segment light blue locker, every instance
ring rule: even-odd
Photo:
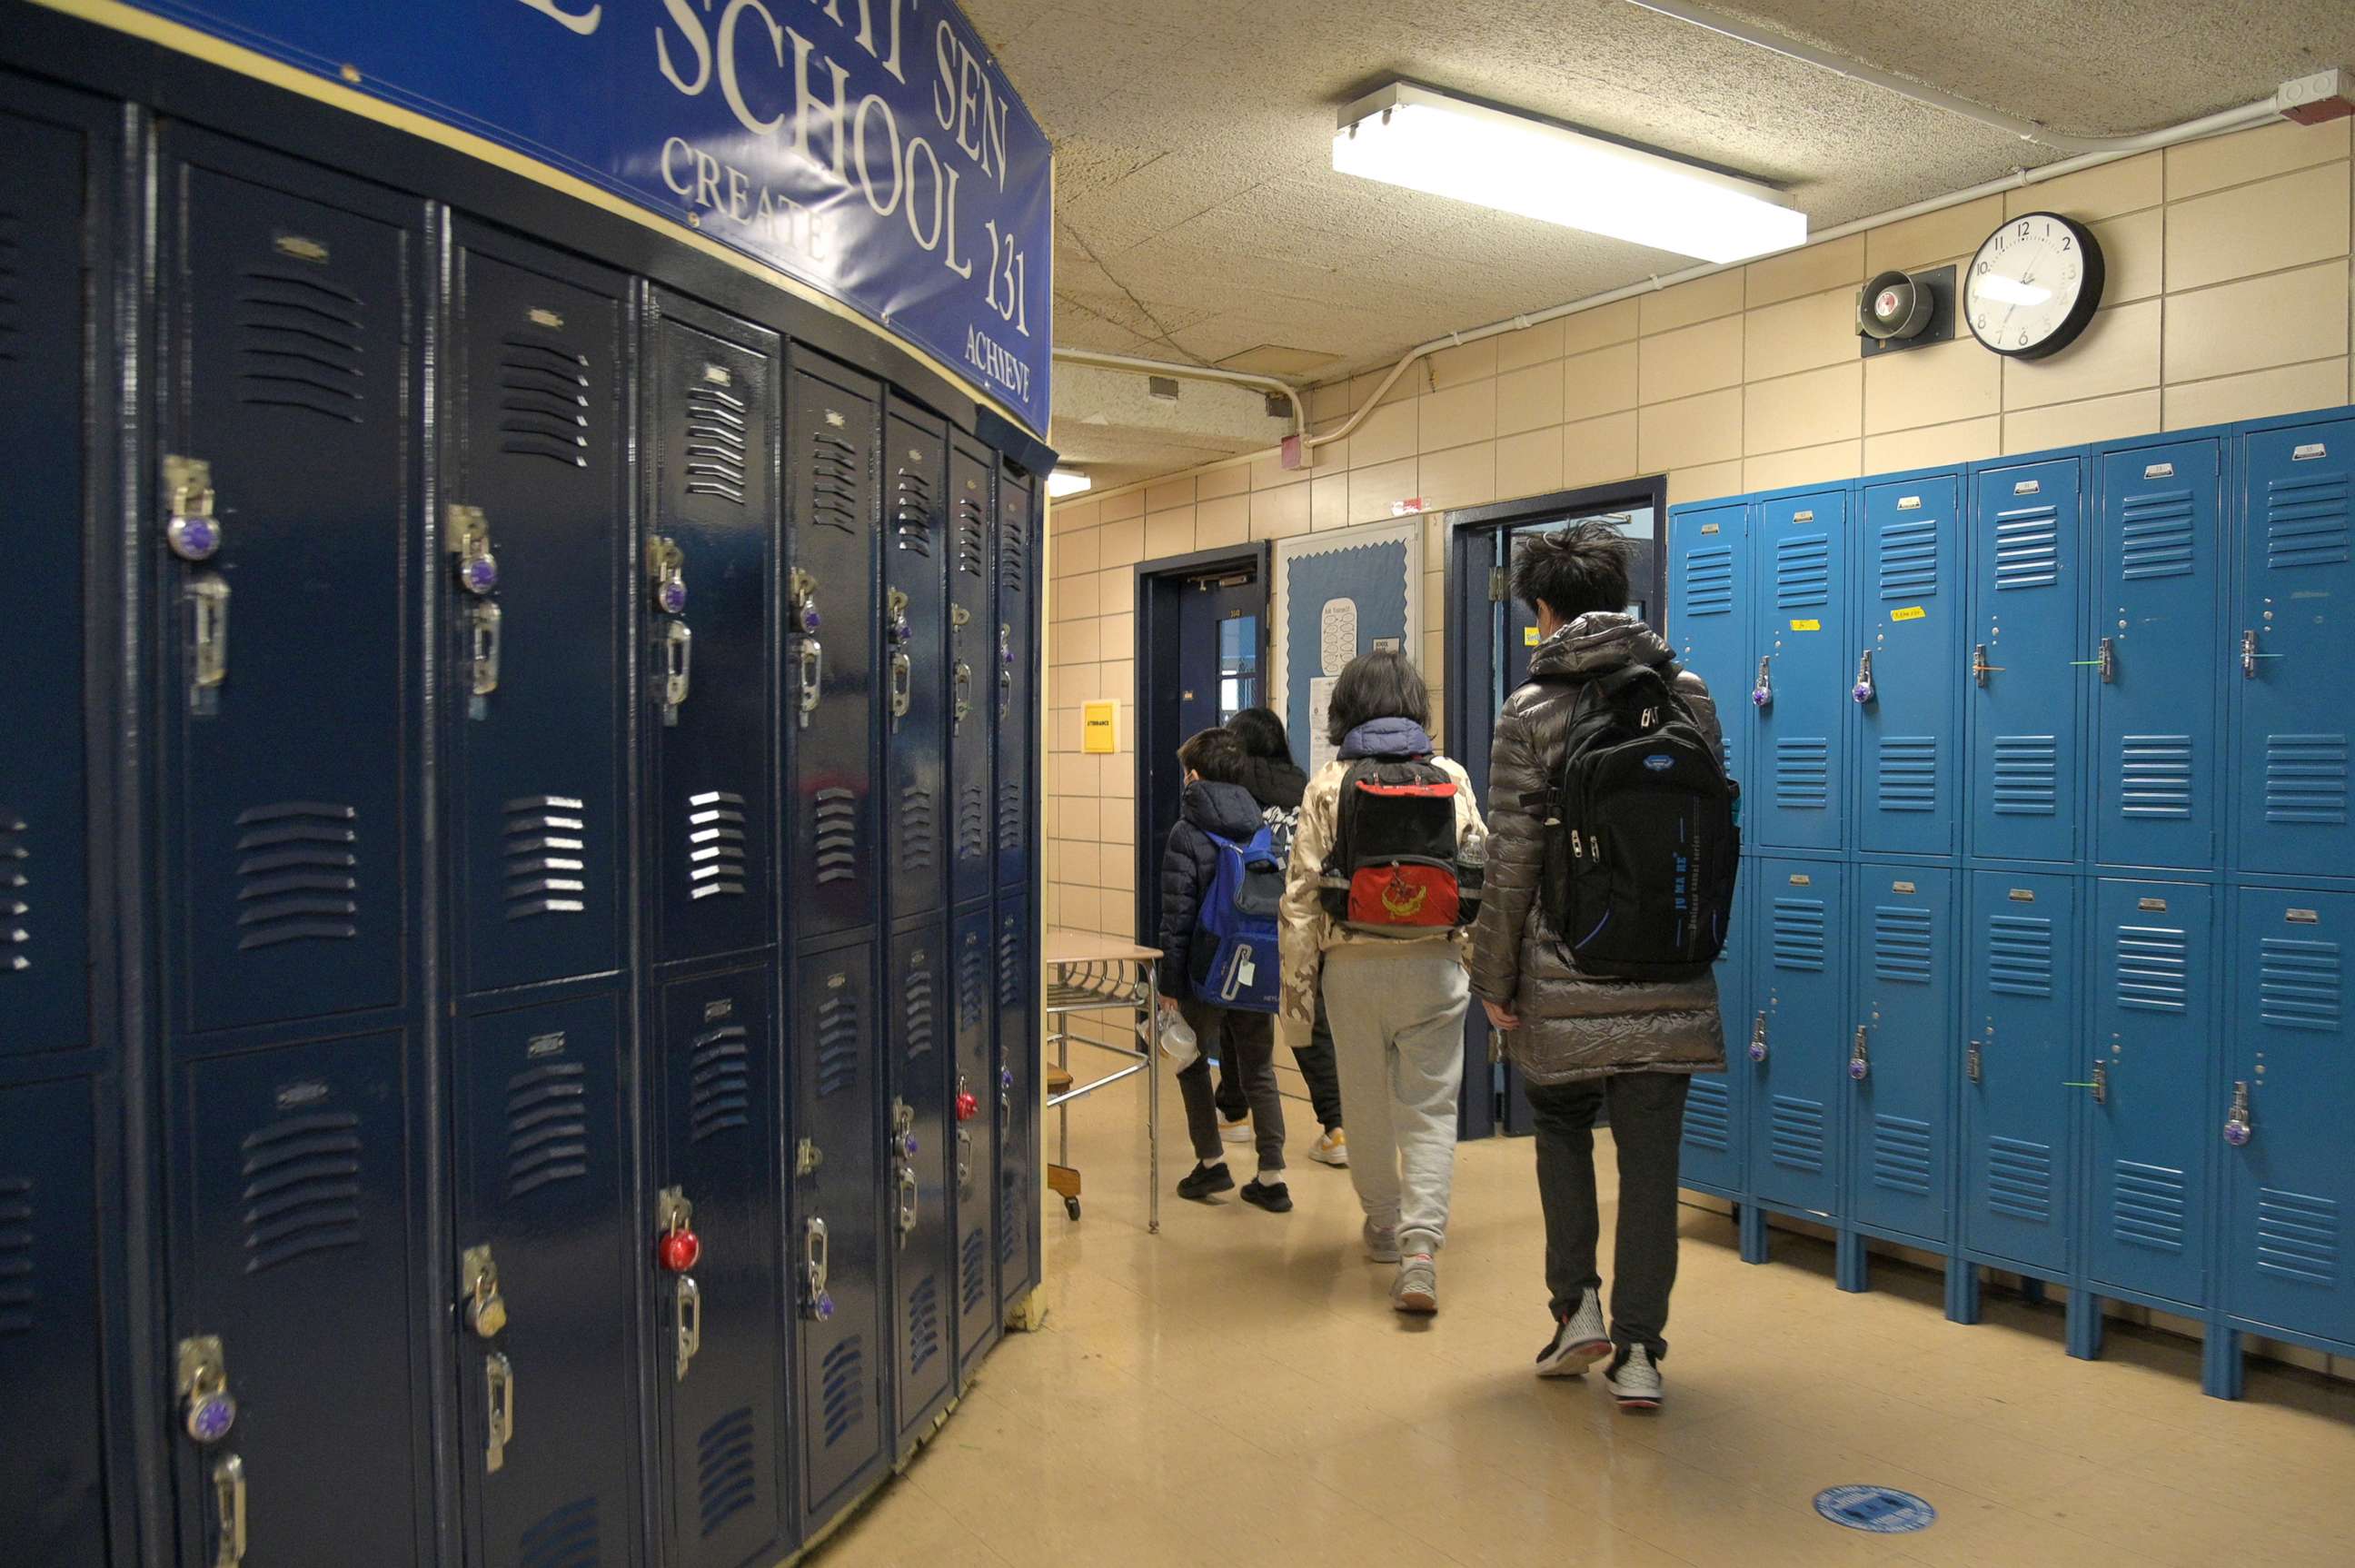
[[[1773,497],[1756,505],[1752,544],[1756,555],[1756,663],[1753,672],[1754,774],[1744,805],[1745,835],[1758,848],[1842,848],[1842,799],[1853,653],[1848,618],[1848,494],[1842,489]]]
[[[1683,1125],[1680,1173],[1683,1181],[1732,1198],[1742,1194],[1749,1069],[1743,1053],[1753,1032],[1748,980],[1750,947],[1748,917],[1758,879],[1756,862],[1744,860],[1737,890],[1732,934],[1714,966],[1727,1050],[1728,1072],[1692,1075]]]
[[[2083,1091],[2063,1086],[2082,1069],[2076,969],[2079,938],[2077,880],[2071,875],[1980,870],[1971,873],[1966,948],[1970,955],[1965,1016],[1961,1127],[1965,1153],[1961,1243],[1966,1248],[2046,1276],[2066,1272],[2074,1212],[2073,1133]]]
[[[1849,1086],[1849,1031],[1841,1025],[1846,1014],[1845,887],[1848,867],[1831,861],[1759,859],[1745,868],[1753,881],[1753,1031],[1745,1052],[1750,1072],[1750,1192],[1776,1208],[1829,1215],[1838,1211],[1839,1197],[1839,1106]]]
[[[2230,666],[2238,693],[2238,868],[2243,871],[2303,877],[2355,875],[2355,833],[2349,832],[2350,698],[2355,691],[2355,622],[2348,613],[2355,595],[2355,552],[2350,551],[2350,473],[2355,473],[2355,417],[2258,429],[2245,435],[2241,465],[2243,494],[2240,612],[2225,629],[2236,641]]]
[[[1669,523],[1670,571],[1667,631],[1679,662],[1705,680],[1717,704],[1731,775],[1747,787],[1753,656],[1751,651],[1751,584],[1753,579],[1748,503],[1739,501],[1672,509]]]
[[[1970,696],[1970,852],[1983,857],[2066,862],[2078,858],[2077,804],[2081,778],[2079,635],[2081,611],[2082,459],[2072,456],[1979,469],[1973,476],[1968,549],[1971,601],[1966,667]]]
[[[2109,451],[2101,458],[2094,528],[2098,588],[2086,645],[2076,657],[2094,660],[2095,754],[2092,759],[2095,859],[2112,866],[2207,868],[2216,864],[2221,741],[2221,590],[2226,558],[2222,534],[2222,441],[2213,435]]]
[[[1948,855],[1955,851],[1959,820],[1958,675],[1964,612],[1960,589],[1960,486],[1955,475],[1939,473],[1869,485],[1861,488],[1861,530],[1854,634],[1856,666],[1850,696],[1857,708],[1857,848],[1864,854]]]
[[[1853,1114],[1849,1116],[1848,1213],[1856,1223],[1942,1244],[1946,1237],[1951,1181],[1952,1076],[1948,1065],[1955,1058],[1955,984],[1959,957],[1953,898],[1955,873],[1943,867],[1860,864],[1852,869],[1852,928],[1858,975],[1845,1069]]]
[[[2205,1301],[2208,1209],[2205,1161],[2218,1125],[2209,1091],[2212,1074],[2211,1042],[2217,997],[2213,946],[2215,889],[2205,884],[2103,879],[2094,884],[2095,912],[2088,973],[2094,994],[2094,1034],[2080,1092],[2089,1097],[2087,1252],[2083,1272],[2094,1285],[2190,1305]]]
[[[2239,890],[2233,951],[2234,996],[2226,1049],[2230,1073],[2221,1103],[2211,1103],[2203,1132],[2224,1144],[2228,1194],[2223,1258],[2227,1310],[2251,1326],[2345,1345],[2355,1344],[2355,1282],[2348,1264],[2350,1215],[2355,1215],[2355,1157],[2350,1157],[2347,1122],[2355,1106],[2355,1042],[2345,1008],[2346,959],[2355,937],[2355,893],[2254,887]]]

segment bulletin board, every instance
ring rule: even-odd
[[[1312,774],[1337,752],[1325,732],[1325,718],[1334,680],[1350,659],[1381,646],[1394,646],[1420,664],[1422,650],[1423,532],[1426,519],[1417,517],[1281,539],[1274,546],[1272,606],[1273,690],[1282,694],[1284,720],[1295,761]]]

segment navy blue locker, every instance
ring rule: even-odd
[[[958,912],[953,931],[949,970],[954,988],[955,1053],[951,1103],[956,1122],[953,1168],[956,1232],[957,1350],[960,1386],[970,1378],[983,1353],[996,1341],[1001,1327],[995,1243],[996,1222],[998,1096],[992,1083],[992,1012],[991,911],[985,904]]]
[[[1669,600],[1666,630],[1682,665],[1702,677],[1716,700],[1731,775],[1748,787],[1752,690],[1756,671],[1751,643],[1751,585],[1753,574],[1750,548],[1750,507],[1739,502],[1672,508],[1669,518]]]
[[[771,642],[779,345],[773,334],[667,296],[658,296],[651,367],[653,507],[645,549],[646,691],[654,954],[666,960],[750,950],[771,942],[771,788],[775,752]]]
[[[785,708],[794,737],[786,818],[794,825],[787,880],[794,941],[806,943],[873,924],[884,880],[877,865],[872,798],[875,650],[878,642],[876,458],[879,389],[870,379],[796,347],[788,403],[784,460],[788,492],[789,567],[785,633]]]
[[[1971,596],[1966,670],[1971,682],[1969,851],[1983,857],[2066,862],[2078,858],[2077,805],[2082,774],[2079,680],[2083,473],[2081,459],[2069,457],[1983,469],[1974,473],[1969,539]]]
[[[2063,1087],[2081,1069],[2076,959],[2079,950],[2078,881],[2069,875],[1977,870],[1970,879],[1968,991],[1965,1012],[1962,1129],[1965,1155],[1962,1245],[2044,1276],[2061,1275],[2068,1266],[2075,1218],[2073,1133],[2083,1091]]]
[[[2242,450],[2242,550],[2237,588],[2241,609],[2227,626],[2236,655],[2238,868],[2243,871],[2299,877],[2355,875],[2355,833],[2349,832],[2350,734],[2345,719],[2349,691],[2355,690],[2355,627],[2339,612],[2355,597],[2355,549],[2350,549],[2350,474],[2355,474],[2355,418],[2262,428],[2245,434]]]
[[[1753,733],[1758,761],[1744,804],[1745,837],[1759,848],[1838,849],[1843,847],[1842,799],[1853,674],[1849,598],[1848,493],[1840,489],[1774,498],[1757,504],[1753,521],[1753,547],[1757,560],[1754,643],[1758,656],[1750,688],[1755,717]]]
[[[616,997],[591,995],[467,1018],[455,1031],[454,1137],[461,1484],[468,1500],[469,1560],[490,1565],[637,1563],[640,1471],[634,1349],[647,1244],[633,1229],[623,1005]],[[352,1520],[383,1517],[347,1499],[321,1517],[348,1537]],[[341,1355],[362,1339],[338,1333],[318,1339]],[[325,1551],[288,1556],[288,1563],[345,1560]]]
[[[2346,1120],[2355,1102],[2355,1053],[2345,1006],[2346,957],[2355,935],[2355,893],[2254,887],[2240,889],[2235,929],[2232,1028],[2227,1031],[2228,1099],[2210,1106],[2208,1136],[2221,1136],[2228,1175],[2223,1267],[2225,1308],[2251,1327],[2355,1346],[2355,1285],[2344,1260],[2349,1249],[2348,1217],[2355,1212],[2355,1159],[2350,1158]]]
[[[453,645],[454,889],[461,988],[473,993],[613,971],[621,965],[624,869],[620,776],[627,680],[621,611],[629,514],[624,429],[626,280],[573,259],[460,220],[453,262],[450,404],[442,418],[452,449],[443,534]]]
[[[794,1267],[801,1319],[794,1377],[802,1477],[800,1505],[805,1530],[822,1524],[857,1493],[888,1455],[884,1392],[890,1355],[882,1323],[882,1124],[879,1116],[881,1021],[876,1017],[872,947],[864,943],[805,955],[797,963],[791,994],[794,1179]]]
[[[892,918],[937,911],[945,894],[943,848],[948,739],[943,709],[949,673],[944,667],[944,567],[950,548],[944,427],[936,418],[894,400],[886,419],[882,465],[887,488],[882,635],[886,651],[886,850]]]
[[[2100,577],[2089,643],[2076,656],[2095,661],[2094,858],[2104,864],[2202,869],[2217,865],[2222,642],[2219,608],[2226,560],[2222,538],[2221,440],[2210,436],[2107,452],[2101,457],[2095,536]]]
[[[951,953],[943,945],[943,923],[928,922],[898,933],[890,944],[890,1098],[884,1133],[893,1254],[897,1421],[901,1448],[912,1445],[925,1423],[943,1407],[954,1383],[956,1264],[954,1224],[950,1207],[950,1175],[954,1147],[950,1083],[954,1049]]]
[[[1039,1130],[1040,1045],[1034,1008],[1039,963],[1032,949],[1030,904],[1025,890],[996,901],[994,974],[996,987],[997,1160],[997,1259],[1001,1306],[1011,1308],[1037,1285],[1039,1256]]]
[[[2094,1284],[2191,1306],[2204,1304],[2208,1237],[2207,1155],[2218,1125],[2209,1090],[2212,1078],[2211,1034],[2218,998],[2213,954],[2215,889],[2202,884],[2104,880],[2094,884],[2095,914],[2089,973],[2094,993],[2092,1052],[2081,1092],[2089,1097],[2087,1247],[2083,1272]]]
[[[103,1481],[100,1261],[112,1239],[100,1234],[92,1154],[97,1139],[91,1088],[86,1078],[0,1086],[0,1386],[7,1389],[17,1436],[0,1449],[0,1516],[8,1520],[12,1555],[47,1568],[98,1568],[108,1562]]]
[[[997,884],[1002,890],[1026,886],[1030,880],[1036,823],[1032,778],[1039,720],[1035,676],[1039,549],[1042,521],[1035,507],[1035,481],[1028,475],[1008,468],[1001,475],[994,572],[996,585],[996,626],[993,680],[996,733],[996,812]]]
[[[1863,555],[1858,568],[1857,663],[1850,695],[1857,707],[1857,848],[1866,854],[1948,855],[1956,850],[1959,816],[1958,671],[1964,610],[1960,590],[1960,489],[1955,475],[1938,473],[1861,486]]]
[[[1759,880],[1756,863],[1745,859],[1741,867],[1732,933],[1714,967],[1729,1063],[1726,1072],[1693,1074],[1689,1090],[1681,1140],[1680,1177],[1683,1181],[1730,1198],[1744,1192],[1749,1086],[1753,1072],[1745,1055],[1755,1025],[1750,1001],[1751,909]]]
[[[1953,1066],[1958,1054],[1955,1026],[1955,982],[1966,951],[1956,939],[1954,871],[1935,866],[1859,864],[1852,869],[1857,998],[1846,1070],[1852,1084],[1848,1212],[1857,1223],[1943,1245],[1947,1239],[1951,1185]]]
[[[1848,1090],[1851,1040],[1846,982],[1847,868],[1837,862],[1761,859],[1745,865],[1753,882],[1753,1027],[1746,1054],[1750,1062],[1750,1193],[1777,1208],[1830,1215],[1839,1210],[1839,1105]]]
[[[954,797],[951,855],[952,901],[959,906],[987,895],[992,886],[994,860],[990,805],[994,728],[991,722],[991,558],[996,515],[996,464],[988,450],[960,432],[952,432],[948,468],[949,510],[947,657],[949,662],[950,790]]]
[[[648,1253],[655,1264],[654,1386],[665,1394],[667,1562],[677,1568],[733,1568],[778,1551],[787,1488],[783,1334],[785,1322],[778,1119],[782,1101],[772,1024],[774,971],[763,965],[666,985],[659,1005],[660,1152]]]

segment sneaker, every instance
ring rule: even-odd
[[[1222,1116],[1220,1123],[1220,1136],[1222,1141],[1231,1144],[1247,1144],[1253,1141],[1254,1136],[1249,1116],[1230,1121]]]
[[[1597,1293],[1591,1289],[1584,1291],[1577,1310],[1559,1322],[1556,1332],[1536,1359],[1536,1374],[1541,1378],[1568,1378],[1583,1376],[1593,1364],[1613,1354],[1613,1345],[1608,1338]]]
[[[1310,1158],[1335,1168],[1347,1168],[1349,1162],[1344,1129],[1337,1127],[1324,1134],[1311,1147]]]
[[[1369,1219],[1364,1222],[1363,1232],[1364,1242],[1369,1257],[1378,1263],[1395,1264],[1401,1260],[1395,1227],[1379,1227]]]
[[[1216,1164],[1198,1163],[1193,1171],[1178,1182],[1177,1190],[1181,1198],[1200,1201],[1213,1194],[1234,1190],[1235,1184],[1228,1166],[1221,1161]]]
[[[1241,1189],[1239,1195],[1242,1200],[1273,1213],[1290,1212],[1294,1206],[1285,1183],[1279,1179],[1271,1182],[1263,1178],[1256,1178]]]
[[[1431,1315],[1437,1311],[1435,1261],[1431,1253],[1416,1253],[1402,1259],[1392,1291],[1393,1306],[1401,1314]]]
[[[1606,1376],[1606,1383],[1622,1409],[1635,1411],[1655,1411],[1660,1408],[1664,1399],[1663,1378],[1646,1347],[1638,1345],[1621,1350]]]

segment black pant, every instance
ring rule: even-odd
[[[1644,1344],[1657,1360],[1668,1349],[1663,1337],[1677,1268],[1678,1242],[1678,1186],[1682,1118],[1690,1078],[1684,1073],[1635,1072],[1554,1086],[1528,1086],[1536,1136],[1538,1175],[1547,1234],[1547,1283],[1557,1318],[1575,1311],[1585,1290],[1600,1286],[1597,1259],[1600,1222],[1593,1156],[1593,1133],[1597,1112],[1607,1101],[1620,1179],[1610,1307],[1611,1337],[1618,1347]]]
[[[1187,1117],[1189,1137],[1199,1161],[1215,1165],[1225,1157],[1217,1125],[1209,1060],[1214,1052],[1233,1080],[1237,1080],[1252,1116],[1260,1169],[1276,1171],[1284,1168],[1285,1135],[1281,1098],[1273,1065],[1273,1019],[1271,1015],[1209,1007],[1190,1000],[1178,1004],[1188,1022],[1194,1029],[1201,1055],[1177,1074]]]
[[[1307,1085],[1311,1104],[1323,1131],[1329,1132],[1343,1125],[1339,1084],[1331,1034],[1320,996],[1310,1044],[1294,1049],[1295,1060]],[[1216,1097],[1218,1112],[1230,1122],[1241,1120],[1246,1113],[1247,1103],[1243,1088],[1234,1070],[1222,1061]]]

